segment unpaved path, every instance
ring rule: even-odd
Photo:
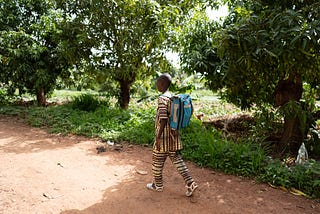
[[[89,214],[117,213],[125,214],[164,213],[169,214],[228,213],[315,213],[320,213],[320,203],[276,189],[264,184],[258,184],[251,180],[224,174],[207,169],[200,168],[189,162],[187,163],[194,178],[199,184],[199,188],[193,197],[187,198],[184,194],[185,190],[182,179],[168,159],[164,170],[165,190],[160,193],[147,190],[145,186],[152,179],[151,170],[151,152],[150,148],[140,146],[124,145],[121,150],[114,150],[112,146],[98,155],[96,148],[101,145],[98,140],[72,136],[62,136],[49,134],[44,130],[28,126],[14,118],[5,117],[0,115],[0,213],[11,214],[17,213],[26,214],[30,213],[35,214],[58,213],[69,214],[74,213]]]

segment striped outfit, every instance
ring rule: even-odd
[[[193,180],[189,173],[188,169],[180,155],[176,152],[182,149],[182,145],[179,131],[171,129],[170,125],[169,116],[169,111],[171,103],[170,100],[171,95],[167,92],[158,98],[158,105],[155,124],[156,137],[158,133],[160,128],[160,123],[161,119],[167,119],[167,122],[163,131],[158,149],[156,146],[156,138],[153,148],[153,153],[152,162],[153,160],[152,168],[154,179],[154,184],[158,187],[163,187],[162,173],[165,161],[168,156],[179,172],[183,178],[186,184],[189,184],[193,182]]]

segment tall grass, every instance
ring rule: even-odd
[[[190,127],[186,128],[182,133],[182,140],[184,143],[185,147],[182,154],[188,159],[193,161],[199,165],[202,166],[220,170],[227,173],[251,177],[258,175],[261,171],[266,158],[264,150],[260,147],[250,142],[241,142],[235,143],[224,138],[222,134],[213,128],[206,128],[202,126],[200,121],[194,119]]]

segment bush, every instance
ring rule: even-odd
[[[272,161],[265,167],[263,172],[258,176],[258,180],[269,183],[271,185],[284,187],[289,190],[296,189],[300,190],[309,196],[313,198],[320,198],[320,163],[315,161],[311,160],[303,165],[296,165],[288,167],[288,166],[284,164],[279,160]]]
[[[153,143],[154,139],[154,135],[155,111],[154,109],[140,109],[136,108],[132,110],[131,111],[131,115],[130,119],[125,122],[124,125],[124,129],[120,136],[122,140],[124,140],[135,143],[140,144],[147,144],[151,145]]]
[[[6,90],[0,88],[0,104],[3,105],[8,104],[10,103],[10,99],[11,99],[9,95],[8,97]]]
[[[102,103],[95,95],[89,94],[82,94],[79,96],[74,98],[72,102],[72,108],[74,109],[83,110],[81,111],[86,111],[90,112],[91,111],[95,111]]]

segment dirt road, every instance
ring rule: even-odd
[[[96,148],[102,145],[97,139],[90,139],[73,136],[62,136],[50,134],[44,130],[28,126],[14,118],[5,117],[0,115],[0,214],[26,214],[30,213],[49,214],[61,213],[66,214],[76,213],[87,214],[113,214],[117,213],[126,214],[162,213],[171,214],[190,213],[194,214],[221,213],[296,213],[320,213],[320,203],[276,189],[264,184],[258,184],[251,180],[224,174],[207,169],[200,168],[189,162],[187,163],[193,176],[200,186],[195,195],[189,198],[184,195],[185,189],[182,179],[168,159],[164,171],[164,191],[160,193],[147,190],[145,185],[152,180],[151,169],[151,151],[149,147],[126,145],[122,148],[110,146],[104,152],[97,154]]]

